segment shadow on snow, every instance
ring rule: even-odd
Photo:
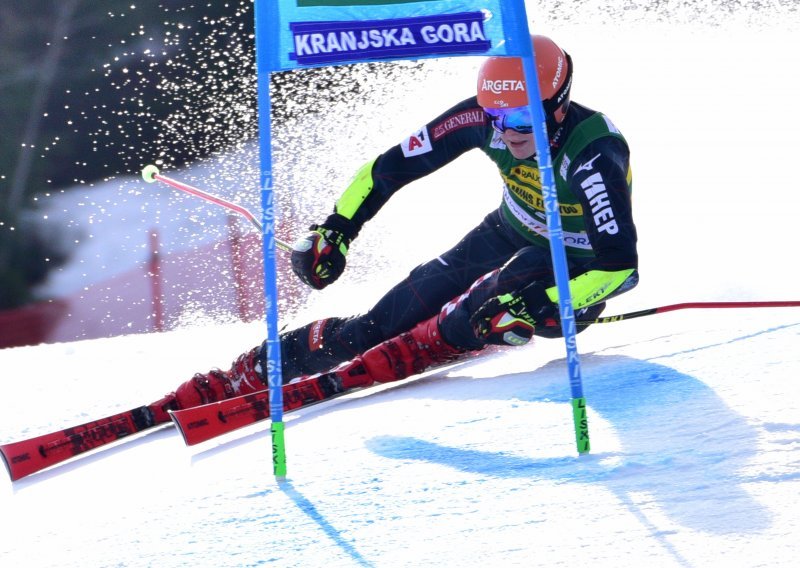
[[[565,482],[603,484],[633,509],[632,495],[639,493],[649,494],[661,510],[675,522],[685,527],[711,533],[745,533],[761,531],[769,526],[769,513],[740,486],[746,480],[738,473],[757,452],[758,433],[744,418],[731,410],[714,391],[695,378],[662,365],[623,356],[586,355],[581,358],[589,410],[611,424],[620,440],[621,452],[542,459],[445,446],[412,437],[378,436],[367,441],[368,448],[376,454],[391,459],[428,461],[477,475],[508,478],[518,477]],[[493,379],[493,398],[569,403],[565,361],[560,359],[534,371]],[[451,400],[455,392],[460,399],[485,398],[486,387],[481,379],[452,378],[439,384],[447,388],[427,388],[425,398]]]

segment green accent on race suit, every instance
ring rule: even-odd
[[[372,176],[372,169],[377,157],[362,166],[356,173],[351,183],[337,201],[335,205],[335,212],[351,220],[371,192],[374,186],[374,182]]]
[[[618,271],[591,270],[574,278],[569,281],[570,293],[572,297],[574,309],[578,309],[598,303],[618,289],[635,271],[635,269],[627,269]],[[558,303],[559,298],[557,287],[553,286],[545,291],[552,302]]]
[[[596,112],[581,122],[574,128],[553,160],[553,170],[564,236],[564,243],[568,256],[590,258],[595,256],[590,246],[581,203],[569,187],[566,178],[574,157],[595,140],[608,136],[616,138],[627,144],[623,136],[612,128],[602,113]],[[539,234],[524,224],[519,215],[529,216],[543,227],[547,226],[539,171],[537,160],[517,160],[505,147],[491,148],[492,144],[496,145],[498,138],[494,135],[485,142],[483,150],[497,165],[506,185],[506,189],[501,209],[506,218],[517,231],[533,244],[543,247],[549,247],[549,239]],[[633,189],[629,180],[628,187]]]

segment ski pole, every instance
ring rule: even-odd
[[[263,227],[251,212],[245,208],[192,186],[160,174],[158,167],[154,165],[147,165],[142,171],[142,178],[148,183],[153,183],[159,181],[186,193],[190,194],[238,213],[245,217],[260,233],[263,232]],[[288,244],[276,238],[275,241],[277,247],[284,251],[290,252],[292,247]]]
[[[594,320],[579,320],[576,322],[578,326],[586,326],[601,323],[609,323],[657,314],[686,309],[752,308],[800,307],[800,301],[738,301],[734,302],[690,302],[673,304],[630,312],[616,315],[601,317]],[[547,327],[555,327],[560,324],[555,322],[551,325],[547,325]]]

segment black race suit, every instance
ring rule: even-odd
[[[517,161],[506,148],[473,96],[450,109],[408,138],[379,156],[371,169],[373,188],[350,216],[357,228],[373,217],[398,189],[440,168],[471,149],[481,149],[498,165],[503,183],[503,196],[500,206],[491,212],[453,248],[414,268],[407,277],[392,288],[365,314],[316,321],[281,335],[283,375],[285,381],[297,376],[325,371],[383,341],[408,330],[439,312],[444,304],[467,291],[479,277],[496,270],[496,274],[478,288],[482,291],[464,306],[471,312],[492,295],[513,291],[537,280],[546,287],[554,284],[538,169],[535,157]],[[604,115],[573,102],[560,129],[551,135],[551,151],[571,279],[591,271],[626,272],[624,282],[600,295],[600,301],[629,289],[637,283],[636,231],[632,217],[629,149],[623,137]],[[468,324],[469,313],[462,312],[440,321],[443,337],[452,345],[464,348],[480,347]],[[572,296],[577,318],[594,319],[603,310],[604,302]],[[560,334],[552,328],[537,327],[537,335],[553,336]]]

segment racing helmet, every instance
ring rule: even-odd
[[[539,87],[548,127],[552,133],[564,119],[569,108],[573,66],[570,56],[548,37],[540,35],[531,35],[536,61]],[[503,115],[528,105],[528,96],[523,69],[522,60],[516,57],[490,57],[482,65],[478,73],[477,92],[478,103],[496,120],[496,115]],[[496,126],[505,126],[505,122],[501,122]],[[491,112],[492,109],[504,112]]]

